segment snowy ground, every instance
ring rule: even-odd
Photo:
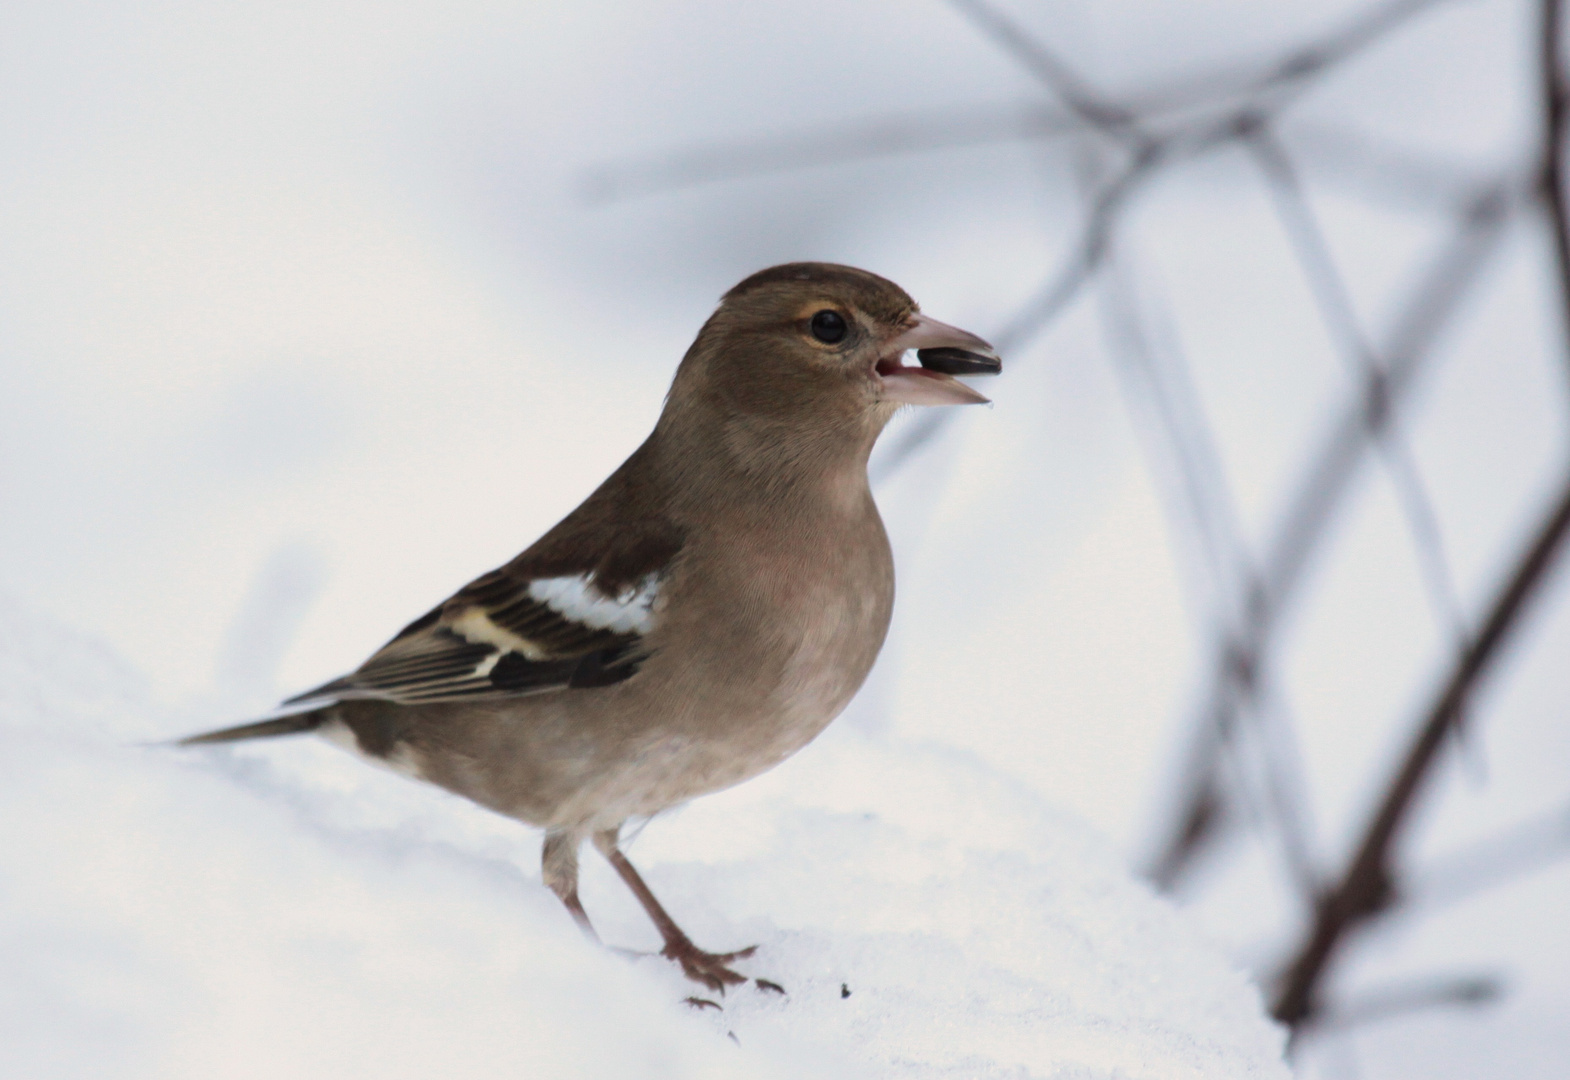
[[[9,603],[0,609],[0,971],[0,1075],[38,1079],[106,1074],[127,1077],[703,1077],[1283,1077],[1282,1033],[1264,1018],[1256,989],[1168,905],[1134,882],[1103,839],[966,753],[842,730],[763,780],[650,824],[631,849],[695,938],[715,948],[760,944],[745,969],[785,985],[785,997],[749,987],[726,994],[718,1011],[679,1004],[694,988],[657,956],[630,962],[584,942],[529,862],[537,847],[527,830],[437,792],[379,772],[310,737],[236,752],[182,751],[142,742],[166,733],[168,718],[139,700],[132,677],[103,650]],[[608,939],[635,947],[655,944],[640,914],[599,865],[587,875],[586,899]]]

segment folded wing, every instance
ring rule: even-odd
[[[594,573],[530,578],[506,567],[478,578],[432,612],[410,624],[355,672],[288,700],[287,705],[370,698],[412,704],[514,697],[554,690],[606,686],[633,676],[648,656],[642,641],[653,625],[661,575],[654,571],[611,591],[597,582]]]

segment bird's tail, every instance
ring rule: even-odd
[[[328,719],[328,708],[314,710],[240,725],[185,737],[177,741],[175,745],[184,746],[223,743],[249,739],[304,733],[316,730]]]

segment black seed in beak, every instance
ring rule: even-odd
[[[921,366],[929,370],[949,375],[993,375],[1001,373],[1002,363],[999,358],[952,347],[918,349],[917,354]]]

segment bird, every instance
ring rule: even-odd
[[[988,399],[953,375],[998,374],[1002,360],[984,339],[926,316],[902,288],[872,272],[830,263],[796,262],[761,270],[726,292],[680,362],[652,433],[585,501],[513,560],[479,577],[405,627],[354,671],[291,698],[265,719],[181,739],[185,747],[314,732],[363,756],[543,830],[542,877],[586,935],[599,941],[578,892],[579,848],[589,839],[637,898],[663,939],[661,954],[713,992],[748,980],[732,966],[757,947],[715,954],[697,947],[655,896],[618,844],[623,826],[761,774],[805,746],[844,709],[867,677],[887,635],[896,585],[890,545],[869,485],[867,464],[876,439],[901,407],[986,403]]]

